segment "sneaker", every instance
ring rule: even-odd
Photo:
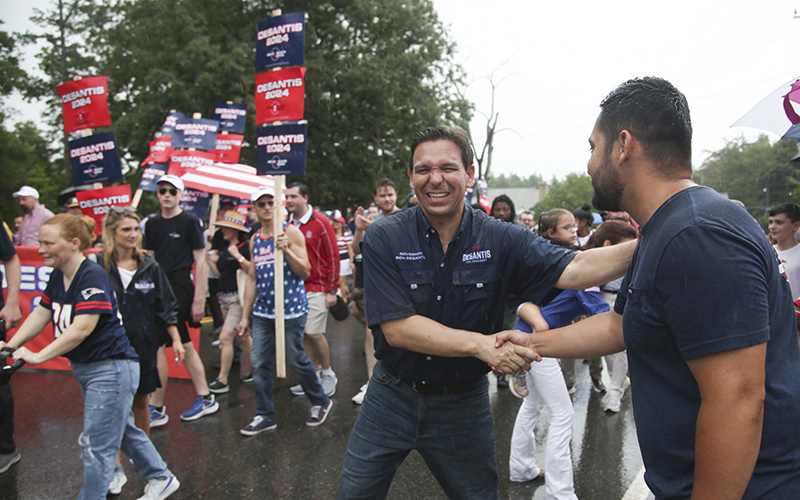
[[[571,386],[568,386],[568,394],[573,395],[576,393],[576,389],[575,385]]]
[[[330,397],[334,395],[336,391],[336,387],[338,380],[334,372],[332,375],[327,375],[323,372],[320,377],[323,390],[326,396]]]
[[[513,395],[519,398],[525,398],[529,393],[527,386],[527,376],[523,373],[522,375],[509,377],[509,388]]]
[[[150,427],[153,428],[163,426],[169,421],[169,417],[166,413],[166,408],[167,407],[163,406],[160,412],[155,406],[149,405],[150,411]]]
[[[619,413],[621,408],[621,400],[614,398],[606,402],[604,409],[604,411],[612,413]]]
[[[323,406],[312,406],[310,410],[310,419],[305,423],[309,426],[318,426],[322,424],[326,419],[333,405],[333,401],[329,399],[328,405]]]
[[[144,495],[137,500],[161,500],[165,499],[173,493],[180,487],[180,483],[174,475],[170,475],[170,477],[165,479],[153,479],[149,480],[144,489]]]
[[[221,382],[218,378],[208,385],[210,392],[217,394],[227,393],[230,389],[229,384]]]
[[[254,372],[251,370],[249,373],[240,378],[240,381],[244,383],[250,383],[254,382]]]
[[[366,392],[367,392],[368,384],[363,384],[365,385],[362,385],[358,393],[350,399],[356,404],[361,405],[365,396]]]
[[[219,406],[212,394],[211,400],[206,400],[201,396],[197,396],[191,408],[187,411],[181,414],[181,419],[185,421],[192,421],[201,418],[202,416],[214,413],[219,410]]]
[[[215,348],[221,349],[221,344],[219,340],[216,340],[211,343],[212,347],[217,347]]]
[[[595,390],[599,392],[606,392],[606,388],[601,379],[597,378],[599,379],[592,379],[592,383]]]
[[[115,495],[119,495],[121,492],[123,487],[127,482],[127,478],[122,468],[116,466],[112,480],[108,488],[108,494]]]
[[[509,384],[507,378],[505,374],[497,374],[497,388],[508,388]]]
[[[0,454],[0,474],[4,473],[9,470],[10,467],[21,459],[21,454],[17,451],[9,454]]]
[[[289,388],[291,394],[295,396],[301,396],[305,395],[305,393],[301,385],[298,384]]]
[[[260,415],[256,415],[251,423],[246,426],[240,430],[240,434],[247,436],[252,436],[267,430],[271,430],[276,428],[276,424],[274,420],[270,420]]]

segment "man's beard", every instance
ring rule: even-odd
[[[24,214],[26,215],[31,213],[32,211],[32,209],[24,205],[20,205]]]
[[[619,178],[619,174],[613,167],[607,157],[605,157],[592,179],[592,184],[594,191],[592,203],[595,209],[603,211],[621,211],[620,203],[623,191],[623,186]]]

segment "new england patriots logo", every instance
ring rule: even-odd
[[[94,287],[90,288],[88,288],[82,291],[81,292],[82,297],[83,295],[84,300],[87,300],[92,296],[96,294],[105,294],[104,290]]]

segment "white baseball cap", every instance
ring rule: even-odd
[[[181,179],[177,176],[172,174],[168,174],[163,176],[158,180],[158,184],[165,182],[170,184],[176,188],[180,191],[183,192],[185,188],[183,183]]]
[[[39,192],[35,189],[29,186],[22,186],[18,191],[13,193],[12,196],[16,198],[23,196],[31,197],[39,199]]]
[[[268,195],[274,197],[275,192],[274,187],[270,186],[261,186],[256,189],[251,195],[251,201],[255,202],[256,201],[263,196]]]

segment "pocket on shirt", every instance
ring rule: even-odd
[[[433,291],[434,274],[433,270],[403,270],[402,275],[406,285],[407,285],[413,302],[418,313],[423,314],[429,305]]]
[[[473,325],[469,328],[481,331],[493,320],[496,309],[505,307],[505,302],[500,303],[498,295],[501,287],[501,274],[498,267],[484,267],[480,268],[454,269],[451,279],[451,283],[461,298],[460,303],[461,309],[458,316],[464,324]]]

